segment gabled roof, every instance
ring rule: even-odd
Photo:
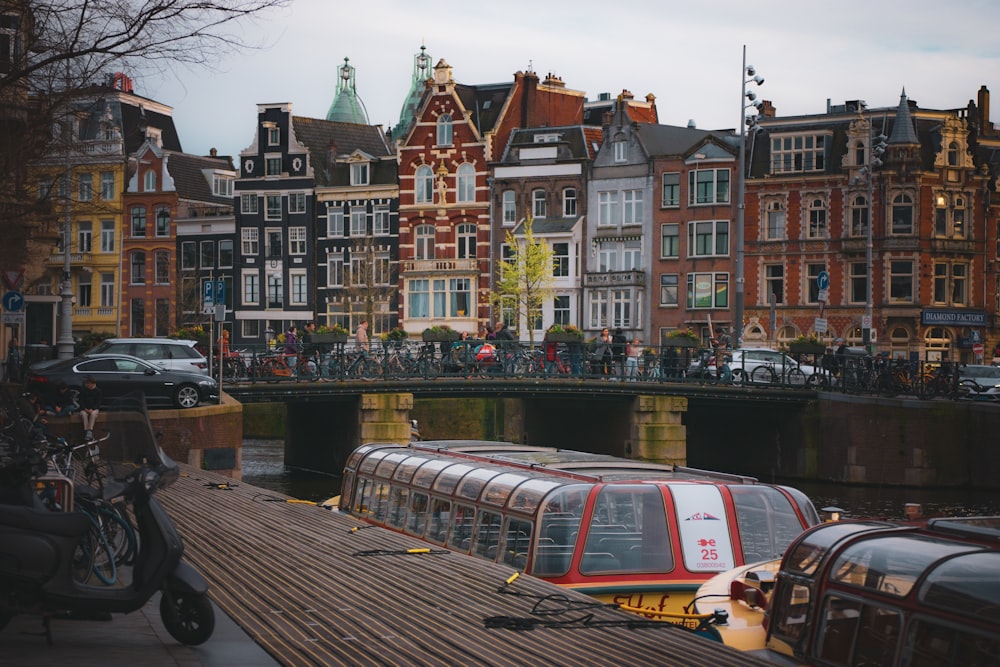
[[[534,235],[561,234],[571,233],[583,217],[559,217],[561,218],[543,219],[534,219],[532,222],[532,231]],[[524,221],[520,221],[511,234],[515,236],[520,236],[524,235]]]
[[[477,85],[455,84],[455,90],[465,109],[471,112],[470,118],[471,122],[481,135],[493,129],[498,121],[501,112],[513,86],[513,82]]]
[[[589,146],[588,141],[593,138],[600,146],[601,136],[601,131],[596,129],[596,138],[590,136],[596,128],[587,128],[581,125],[549,127],[517,129],[513,133],[500,163],[511,164],[520,162],[513,148],[550,146],[555,145],[560,147],[559,155],[556,161],[573,160],[590,160],[597,149]],[[559,134],[561,139],[557,142],[548,142],[536,143],[536,136]]]
[[[684,155],[694,146],[701,143],[714,136],[712,132],[698,129],[678,126],[662,125],[651,123],[639,123],[637,127],[637,133],[646,151],[649,156],[678,155]]]
[[[294,116],[292,122],[296,138],[309,150],[311,164],[313,168],[317,185],[330,185],[339,184],[334,175],[337,164],[331,163],[331,159],[361,151],[377,160],[392,157],[380,125],[365,125]]]
[[[167,160],[167,168],[173,180],[179,198],[187,200],[206,202],[222,205],[233,206],[233,198],[216,196],[212,190],[211,181],[205,177],[205,170],[213,170],[232,171],[235,178],[235,168],[230,158],[216,158],[192,155],[184,153],[168,153]]]

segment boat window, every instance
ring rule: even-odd
[[[919,618],[910,623],[907,638],[903,648],[904,656],[903,664],[909,667],[938,667],[942,665],[996,665],[996,656],[1000,654],[1000,640],[995,635],[991,636],[980,635],[971,630],[938,624],[931,619]]]
[[[874,539],[863,539],[845,547],[834,563],[831,572],[831,579],[836,582],[864,588],[895,597],[903,597],[908,595],[917,578],[934,562],[970,549],[969,545],[910,535],[887,536],[883,534]]]
[[[385,457],[378,465],[373,476],[390,479],[397,465],[403,460],[409,457],[407,453],[395,452]]]
[[[786,640],[792,644],[796,644],[805,634],[809,613],[811,609],[812,592],[810,586],[779,574],[772,601],[769,607],[772,617],[771,626],[773,634]]]
[[[428,506],[428,497],[426,493],[417,492],[413,492],[410,496],[405,532],[418,536],[422,535],[426,526]]]
[[[358,479],[354,497],[354,503],[351,511],[362,516],[368,513],[368,503],[370,499],[374,482],[370,478],[364,477],[359,477]]]
[[[405,520],[408,495],[408,488],[399,486],[391,486],[388,512],[386,524],[396,528],[402,529]]]
[[[511,492],[514,488],[528,479],[524,475],[517,473],[503,473],[490,480],[485,489],[482,495],[482,502],[493,505],[500,506],[504,505]]]
[[[581,574],[594,574],[614,572],[664,572],[673,569],[673,558],[671,550],[662,491],[657,485],[607,485],[600,489],[588,527],[584,551],[580,564]]]
[[[526,567],[533,526],[529,520],[515,518],[508,518],[505,533],[505,539],[502,562],[520,570]]]
[[[848,536],[856,533],[879,528],[885,528],[888,524],[871,522],[835,522],[825,524],[820,528],[815,529],[794,545],[783,565],[783,569],[791,573],[810,575],[814,574],[823,558],[835,543]]]
[[[949,559],[935,568],[929,573],[921,587],[918,597],[927,605],[965,616],[972,616],[981,621],[1000,625],[1000,552],[978,552]]]
[[[551,490],[565,485],[565,480],[537,479],[527,481],[519,485],[511,496],[508,506],[511,509],[524,513],[533,514],[537,508],[542,498]]]
[[[408,485],[416,471],[428,458],[421,456],[410,456],[398,465],[392,479]]]
[[[363,445],[350,454],[344,467],[347,468],[356,469],[359,463],[363,457],[377,447],[374,445]]]
[[[425,538],[439,544],[444,544],[446,540],[448,526],[449,524],[451,502],[446,499],[431,497],[430,520]]]
[[[820,518],[812,502],[805,493],[795,488],[786,486],[780,486],[779,488],[792,497],[808,526],[813,526],[820,523]]]
[[[376,481],[372,498],[372,500],[369,505],[372,520],[380,522],[384,521],[388,506],[388,497],[390,488],[387,482]]]
[[[901,632],[901,618],[898,610],[830,594],[825,600],[821,614],[822,624],[817,634],[816,653],[818,658],[831,665],[895,665],[895,657]]]
[[[345,470],[342,484],[340,501],[338,504],[339,508],[343,510],[350,511],[350,507],[354,496],[351,495],[352,489],[356,491],[353,486],[355,481],[355,474],[351,469],[345,468]]]
[[[360,463],[358,470],[359,474],[372,475],[378,464],[388,455],[397,450],[393,448],[373,451]]]
[[[681,549],[686,569],[691,572],[720,572],[736,567],[725,505],[721,490],[713,484],[673,484],[668,487],[674,499],[680,534]]]
[[[780,558],[790,543],[806,528],[799,518],[791,501],[776,488],[762,485],[728,485],[733,498],[745,564]]]
[[[456,489],[459,482],[463,476],[474,468],[466,464],[453,464],[442,471],[433,484],[433,490],[444,495],[452,495]]]
[[[441,470],[451,465],[450,461],[439,459],[428,461],[418,469],[412,480],[412,486],[429,489],[437,476]]]
[[[448,543],[449,547],[457,551],[468,553],[471,547],[471,543],[475,521],[475,512],[474,508],[464,505],[456,504],[454,510],[454,519],[451,526],[451,533],[448,539]]]
[[[481,510],[478,515],[473,554],[495,561],[499,545],[502,516],[498,513]]]
[[[458,493],[459,496],[471,500],[478,500],[481,491],[489,480],[501,474],[500,470],[485,468],[479,468],[471,471],[465,476],[459,486]]]

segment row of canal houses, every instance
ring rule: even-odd
[[[989,121],[989,93],[984,86],[965,108],[926,111],[902,94],[897,105],[870,109],[861,101],[826,106],[824,114],[780,118],[766,101],[745,132],[660,124],[654,96],[638,101],[629,91],[591,101],[555,76],[523,71],[504,84],[469,85],[456,82],[451,66],[420,49],[398,125],[387,131],[369,123],[356,89],[356,71],[345,58],[333,103],[325,119],[295,116],[291,103],[259,105],[252,143],[236,158],[183,154],[168,107],[134,94],[125,76],[89,96],[80,115],[71,184],[60,175],[66,157],[55,155],[39,177],[39,196],[57,190],[73,199],[71,243],[74,335],[106,330],[125,335],[167,335],[181,325],[205,322],[218,310],[237,347],[260,343],[293,323],[341,324],[352,330],[372,310],[375,334],[400,325],[413,335],[434,324],[475,333],[486,323],[504,318],[524,340],[555,323],[577,325],[592,336],[608,326],[653,345],[674,329],[691,328],[702,336],[734,331],[740,141],[746,135],[743,340],[764,343],[784,342],[818,331],[821,338],[859,344],[868,312],[879,349],[923,357],[972,360],[1000,337],[995,321],[1000,290],[996,171],[1000,158],[1000,133]],[[509,253],[508,234],[520,239],[527,219],[553,252],[553,290],[540,322],[530,322],[489,298],[495,267]],[[55,303],[65,259],[59,247],[28,301]],[[45,317],[36,318],[35,337],[46,331]]]

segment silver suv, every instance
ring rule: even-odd
[[[147,361],[164,369],[208,373],[208,361],[195,347],[196,342],[192,340],[157,338],[111,338],[103,341],[85,353],[86,355],[103,354],[124,354],[134,356]]]

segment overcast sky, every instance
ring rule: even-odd
[[[346,55],[356,68],[357,88],[372,124],[395,125],[410,84],[414,56],[423,42],[435,64],[443,57],[452,67],[455,81],[467,84],[510,82],[515,71],[533,69],[542,79],[551,72],[591,99],[628,89],[639,99],[653,92],[662,124],[685,125],[692,118],[701,129],[735,128],[739,124],[742,46],[747,44],[748,60],[766,80],[755,92],[774,103],[779,115],[822,113],[827,104],[862,98],[872,107],[896,106],[902,89],[923,108],[963,108],[984,83],[997,96],[992,105],[993,122],[1000,122],[1000,3],[996,0],[842,0],[837,3],[783,0],[680,2],[673,0],[502,0],[478,3],[424,3],[396,0],[294,0],[291,6],[243,28],[243,40],[263,47],[236,53],[210,71],[178,69],[167,73],[135,74],[135,92],[171,106],[185,152],[206,155],[213,146],[223,155],[237,155],[253,142],[257,103],[292,102],[294,115],[324,119],[336,91],[338,69]]]

